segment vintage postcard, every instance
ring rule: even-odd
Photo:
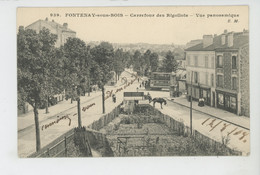
[[[18,155],[23,158],[62,157],[121,157],[174,156],[250,156],[250,108],[249,67],[249,11],[247,6],[163,6],[161,7],[124,7],[46,8],[29,8],[21,7],[17,8],[17,53],[18,141]]]

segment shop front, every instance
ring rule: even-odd
[[[192,99],[196,101],[198,101],[200,97],[200,90],[198,86],[192,86],[192,88],[191,87],[191,85],[188,85],[188,96],[190,96],[191,94],[191,88],[192,89]]]
[[[226,92],[220,91],[216,91],[217,95],[217,107],[224,110],[237,114],[237,94],[234,94]]]
[[[200,98],[204,98],[205,102],[206,105],[210,105],[211,101],[210,103],[211,99],[210,101],[210,88],[206,88],[199,86],[196,85],[192,86],[192,94],[193,100],[194,100],[198,101]],[[188,94],[190,97],[191,91],[191,85],[188,85]]]
[[[211,99],[210,101],[210,96],[211,92],[210,94],[210,88],[200,88],[200,97],[203,98],[204,98],[205,102],[206,105],[210,105]]]

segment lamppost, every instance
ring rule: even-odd
[[[191,76],[191,90],[190,103],[190,132],[192,136],[192,94],[193,88],[192,90],[193,84],[193,71],[190,73],[192,73]]]

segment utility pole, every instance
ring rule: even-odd
[[[190,73],[192,73],[191,76],[191,90],[190,103],[190,132],[192,136],[192,92],[193,88],[192,90],[193,84],[193,71]]]
[[[81,128],[82,126],[81,118],[81,114],[80,101],[80,95],[77,100],[78,114],[78,127]]]

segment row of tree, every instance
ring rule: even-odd
[[[140,75],[149,75],[147,73],[160,70],[168,72],[175,71],[177,64],[171,52],[168,52],[161,68],[159,68],[159,57],[157,53],[152,53],[149,49],[143,54],[137,51],[132,55],[130,52],[126,52],[121,49],[114,50],[112,45],[107,42],[103,42],[98,45],[93,47],[87,46],[85,42],[78,38],[68,38],[65,44],[58,48],[54,46],[57,40],[57,35],[52,34],[49,30],[44,28],[38,33],[33,30],[20,27],[17,36],[17,60],[18,82],[18,107],[22,107],[26,102],[33,106],[36,132],[36,151],[40,151],[40,135],[38,110],[40,106],[44,105],[48,113],[49,100],[53,95],[61,93],[65,90],[67,97],[78,102],[78,126],[81,127],[80,104],[80,96],[90,91],[91,85],[98,85],[102,90],[102,109],[105,114],[105,85],[112,77],[114,71],[116,74],[116,79],[119,79],[119,75],[123,72],[125,68],[132,65],[135,71]]]
[[[148,49],[145,53],[141,54],[141,52],[137,50],[129,61],[130,62],[129,65],[133,65],[134,71],[135,71],[140,75],[144,76],[148,76],[150,72],[157,72],[155,71],[164,72],[176,72],[178,65],[177,61],[174,59],[174,55],[173,52],[169,51],[167,52],[165,57],[163,57],[161,65],[159,62],[159,56],[157,53],[149,51]]]
[[[63,46],[56,48],[55,44],[57,40],[57,35],[52,34],[49,30],[44,28],[38,33],[33,30],[20,27],[17,36],[17,56],[18,90],[18,107],[22,107],[26,102],[33,106],[36,132],[36,151],[40,151],[40,135],[38,109],[43,103],[46,107],[46,112],[48,112],[48,103],[50,96],[61,93],[65,90],[67,97],[77,101],[78,105],[78,126],[81,127],[80,104],[80,96],[90,90],[91,85],[98,85],[102,90],[102,99],[103,113],[105,113],[105,90],[104,86],[112,77],[114,70],[119,78],[125,67],[125,54],[121,49],[114,51],[111,43],[104,42],[92,48],[88,47],[85,42],[78,38],[68,38],[66,42]]]

